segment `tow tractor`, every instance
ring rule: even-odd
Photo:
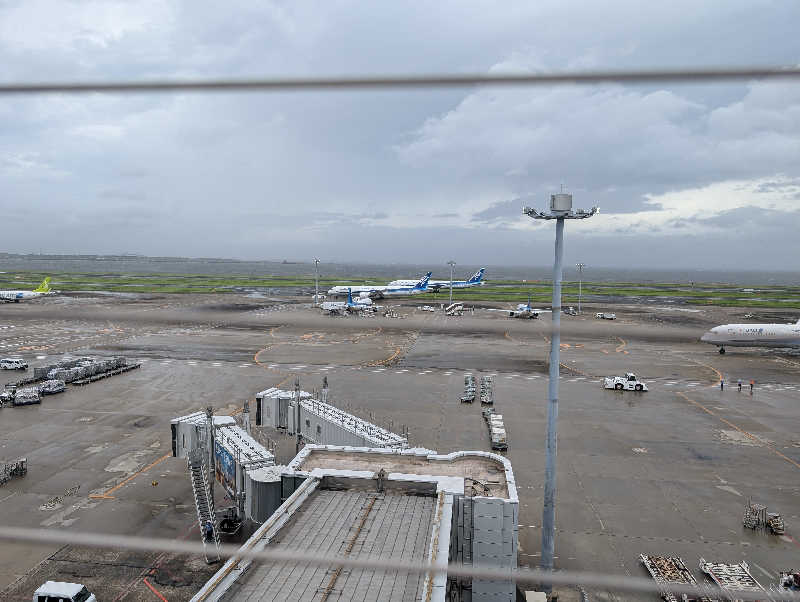
[[[646,384],[638,380],[637,376],[631,372],[627,372],[624,377],[616,376],[604,378],[603,385],[605,389],[625,390],[636,391],[648,391],[648,388]]]

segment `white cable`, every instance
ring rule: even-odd
[[[229,544],[221,544],[220,549],[222,557],[274,562],[304,563],[319,566],[338,566],[409,573],[440,573],[446,571],[448,575],[490,579],[513,579],[517,581],[548,582],[554,585],[574,586],[581,585],[621,591],[658,593],[667,586],[659,586],[650,578],[571,571],[546,572],[538,569],[517,569],[513,570],[439,563],[415,562],[392,558],[358,557],[317,554],[269,547],[259,551],[250,550]],[[40,543],[53,543],[102,548],[117,548],[144,551],[202,555],[204,551],[202,544],[179,540],[174,540],[45,529],[46,530],[0,526],[0,540]],[[764,592],[754,592],[725,590],[724,594],[715,585],[703,586],[686,586],[678,584],[669,584],[668,589],[675,593],[728,596],[735,593],[737,599],[752,601],[764,599]],[[800,594],[788,591],[780,591],[780,600],[800,600]]]
[[[118,93],[219,91],[284,91],[370,89],[429,88],[463,87],[480,85],[509,86],[616,83],[695,82],[765,79],[795,79],[800,77],[800,66],[777,66],[742,67],[671,68],[667,69],[619,70],[536,73],[512,73],[396,75],[309,77],[285,77],[236,79],[228,78],[186,80],[110,81],[0,83],[0,95],[24,94],[113,92]]]

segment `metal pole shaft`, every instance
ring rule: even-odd
[[[453,293],[453,275],[454,271],[453,269],[453,265],[451,264],[451,268],[450,289],[450,293],[449,304],[452,305]]]
[[[315,295],[314,299],[315,305],[318,304],[319,300],[319,295],[318,272],[318,266],[319,260],[315,258]]]
[[[301,417],[300,408],[300,381],[298,376],[295,381],[295,420],[296,442],[296,453],[300,453],[302,435],[301,437],[300,421]]]
[[[579,268],[579,289],[578,310],[579,315],[581,312],[581,308],[582,286],[582,268]]]
[[[550,349],[548,419],[546,439],[546,463],[542,533],[541,568],[545,570],[553,570],[555,517],[556,467],[559,378],[560,356],[560,321],[564,218],[557,218],[556,223],[555,256],[553,275],[551,350]],[[551,586],[544,583],[546,591],[550,592]]]

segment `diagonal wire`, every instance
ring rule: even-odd
[[[325,567],[336,566],[406,573],[429,573],[498,580],[512,579],[516,581],[541,582],[545,580],[553,585],[576,586],[588,586],[632,592],[658,593],[665,589],[678,594],[685,593],[690,595],[719,596],[723,599],[735,594],[737,600],[753,601],[765,599],[765,592],[722,590],[714,585],[696,586],[677,584],[658,584],[647,578],[573,571],[550,572],[539,569],[504,569],[486,566],[469,566],[454,564],[411,561],[394,558],[359,557],[317,554],[276,548],[257,550],[242,548],[229,544],[221,544],[220,549],[221,556],[241,560],[250,559],[255,561],[301,563]],[[50,529],[36,529],[0,526],[0,540],[21,542],[69,544],[97,548],[111,548],[202,555],[202,544],[179,540],[66,531]],[[800,593],[782,591],[777,595],[781,601],[800,600]]]
[[[129,93],[160,92],[257,91],[307,91],[367,89],[440,88],[475,86],[518,86],[615,83],[696,82],[777,79],[797,79],[800,75],[800,66],[735,66],[731,67],[717,67],[549,72],[545,73],[418,74],[246,78],[216,78],[188,80],[165,79],[134,81],[49,81],[21,83],[8,82],[0,85],[0,95],[63,93],[80,94],[98,92]]]

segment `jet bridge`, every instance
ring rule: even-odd
[[[299,413],[295,402],[295,392],[271,388],[256,394],[256,426],[266,426],[285,431],[289,434],[297,434],[296,422],[299,414],[299,431],[304,440],[311,443],[329,445],[339,445],[359,447],[404,449],[408,447],[407,438],[382,428],[320,400],[313,398],[308,392],[299,391],[300,406]]]

